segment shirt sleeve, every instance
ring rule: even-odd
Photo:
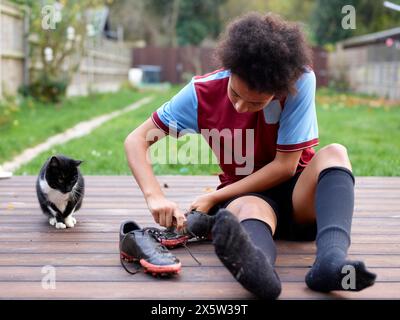
[[[175,134],[183,135],[187,133],[199,133],[197,115],[198,102],[194,86],[193,80],[188,84],[169,101],[165,103],[155,111],[153,113],[151,117],[156,126],[167,134]]]
[[[297,94],[289,95],[286,99],[282,113],[278,132],[277,147],[277,151],[288,152],[296,151],[312,147],[318,145],[318,128],[315,101],[316,79],[313,71],[309,71],[304,73],[296,83]]]

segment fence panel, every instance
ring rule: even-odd
[[[175,84],[188,81],[192,75],[206,73],[212,71],[219,66],[212,60],[213,48],[202,48],[190,46],[174,48],[162,47],[154,47],[150,46],[143,48],[137,48],[133,49],[132,56],[133,66],[137,67],[141,65],[154,65],[161,66],[161,81],[169,82]]]
[[[219,67],[218,61],[215,56],[214,48],[206,47],[200,47],[188,46],[175,48],[153,47],[148,47],[142,48],[134,48],[132,54],[132,60],[134,68],[140,65],[154,65],[161,66],[161,80],[166,82],[177,83],[187,82],[191,76],[202,74],[213,71]],[[328,57],[326,51],[320,48],[313,48],[314,62],[313,67],[317,77],[317,86],[325,86],[329,83],[328,74],[328,66],[327,62]]]
[[[327,51],[323,49],[318,47],[315,47],[311,50],[313,50],[313,68],[316,75],[317,85],[317,87],[327,86],[329,83],[328,61],[328,56]]]
[[[336,51],[329,54],[329,73],[331,78],[339,80],[348,85],[348,89],[360,93],[371,94],[390,99],[396,100],[400,100],[400,50],[395,47],[389,48],[383,43],[375,43],[362,46],[343,49],[342,45],[338,45]]]
[[[24,15],[22,10],[18,7],[10,3],[4,1],[0,1],[0,98],[5,94],[15,94],[22,83],[24,78]]]
[[[86,44],[85,56],[82,58],[78,72],[73,77],[72,81],[69,86],[67,91],[67,95],[84,95],[92,90],[101,92],[118,90],[120,86],[123,82],[128,80],[128,74],[131,63],[131,49],[126,46],[123,42],[113,41],[103,38],[99,38],[92,40],[88,40]]]

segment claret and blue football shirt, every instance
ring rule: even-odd
[[[179,134],[189,131],[202,134],[212,149],[218,160],[223,173],[219,175],[221,183],[218,188],[228,185],[261,168],[275,159],[276,151],[289,152],[303,150],[298,166],[297,171],[302,171],[315,153],[312,147],[318,145],[318,129],[315,102],[316,81],[314,72],[310,70],[306,71],[296,82],[296,93],[279,100],[273,100],[258,112],[237,113],[228,96],[228,83],[230,75],[230,70],[218,70],[203,76],[197,76],[169,101],[164,104],[152,114],[152,119],[156,126],[168,134],[172,132]],[[240,168],[246,165],[237,160],[233,154],[235,146],[241,146],[244,157],[250,158],[254,165],[251,171],[245,174],[240,173]],[[215,143],[209,133],[222,132],[219,143]],[[255,141],[250,142],[245,138],[247,130]]]

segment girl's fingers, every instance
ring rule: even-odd
[[[166,223],[166,214],[167,213],[163,212],[161,214],[160,212],[159,219],[159,225],[166,227],[164,226],[166,226],[165,221]]]
[[[185,225],[186,219],[185,215],[178,209],[176,209],[173,215],[176,221],[176,226],[178,230],[182,230],[183,229]]]
[[[158,225],[159,223],[159,214],[160,213],[157,212],[153,213],[154,222],[155,221]]]
[[[170,227],[172,226],[173,212],[173,210],[171,210],[166,214],[165,221],[166,226],[165,224],[165,226],[169,228]]]

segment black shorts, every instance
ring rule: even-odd
[[[226,208],[233,200],[246,195],[251,195],[256,196],[266,201],[273,209],[277,218],[277,224],[274,236],[274,239],[280,240],[301,241],[315,241],[317,229],[316,223],[302,224],[295,222],[293,215],[292,195],[296,183],[301,173],[297,173],[296,175],[287,181],[277,186],[262,192],[253,192],[240,194],[226,201],[217,204],[210,209],[209,214],[216,214],[217,211],[222,208]]]

